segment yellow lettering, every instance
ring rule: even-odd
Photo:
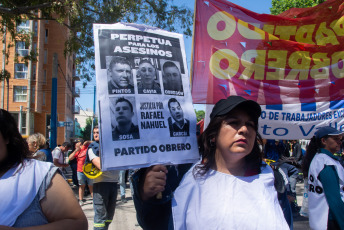
[[[286,64],[287,55],[288,51],[280,50],[269,50],[268,53],[268,65],[270,72],[268,71],[266,74],[266,80],[279,80],[284,79],[285,68]]]
[[[308,25],[304,25],[298,28],[298,29],[295,36],[295,40],[298,42],[309,44],[315,44],[312,40],[312,33],[313,33],[315,28],[315,24],[312,24]]]
[[[271,40],[279,40],[279,38],[273,35],[274,33],[275,25],[270,25],[267,24],[263,25],[263,30],[268,33],[268,39]]]
[[[290,40],[290,37],[295,35],[296,33],[296,31],[297,27],[295,26],[276,26],[275,35],[279,35],[280,39],[286,40]]]
[[[209,20],[207,25],[207,29],[209,36],[215,40],[225,40],[232,36],[235,31],[236,27],[236,23],[235,18],[231,15],[224,11],[220,11],[222,12],[218,12],[211,16]],[[225,23],[225,26],[223,30],[219,30],[218,27],[218,23],[221,22]]]
[[[338,45],[339,43],[334,32],[330,29],[326,28],[326,22],[322,22],[319,27],[316,33],[315,38],[317,45],[325,45],[327,44]]]
[[[337,35],[338,36],[344,36],[344,17],[343,15],[340,19],[336,20],[333,21],[330,25],[331,27]]]
[[[309,52],[305,51],[296,51],[291,54],[288,60],[288,63],[291,70],[290,71],[286,77],[285,80],[296,80],[297,75],[299,75],[299,80],[305,80],[309,77],[308,76],[311,60]]]
[[[313,79],[326,79],[329,77],[329,73],[330,59],[328,58],[326,53],[315,53],[312,57],[314,64],[310,71],[310,74]]]
[[[239,32],[244,38],[257,40],[261,40],[265,39],[265,31],[261,30],[260,28],[254,27],[254,29],[253,30],[249,28],[249,24],[248,23],[243,21],[239,19],[238,22],[238,30]]]
[[[209,66],[211,72],[216,78],[223,79],[228,79],[236,74],[239,68],[239,59],[236,53],[231,50],[227,49],[222,49],[217,51],[211,56]],[[225,69],[221,68],[221,64],[220,66],[221,61],[225,61],[224,60],[228,61],[228,67]]]
[[[336,78],[344,78],[344,51],[338,51],[340,52],[335,52],[332,56],[332,64],[331,66],[333,74]]]
[[[265,67],[266,51],[264,50],[248,50],[243,53],[243,54],[241,58],[241,63],[245,68],[242,72],[242,73],[239,79],[250,79],[254,73],[254,79],[259,80],[264,80]]]

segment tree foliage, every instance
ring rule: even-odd
[[[326,0],[272,0],[272,6],[270,9],[271,14],[276,15],[277,15],[290,9],[291,8],[305,8],[315,6],[325,1]]]
[[[197,121],[198,122],[203,119],[204,119],[205,115],[205,111],[201,110],[197,110],[199,111],[195,110]]]
[[[10,33],[12,38],[15,39],[20,35],[16,29],[16,25],[26,19],[33,20],[53,20],[67,27],[71,32],[69,37],[65,44],[65,55],[73,53],[76,53],[77,74],[83,79],[90,81],[95,71],[89,71],[94,68],[94,54],[93,31],[92,29],[93,23],[111,23],[124,22],[145,24],[161,28],[169,31],[180,32],[190,36],[193,16],[191,10],[185,7],[176,6],[173,1],[165,0],[83,0],[76,1],[74,0],[2,0],[0,4],[0,13],[1,17],[0,30],[0,35],[4,34],[5,30]],[[27,33],[25,38],[30,37]]]
[[[86,125],[84,129],[80,131],[82,132],[81,133],[83,140],[92,140],[91,135],[92,121],[92,117],[88,117],[86,120]],[[98,125],[98,120],[96,117],[95,121],[94,126]]]

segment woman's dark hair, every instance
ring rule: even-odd
[[[32,158],[32,157],[29,151],[28,145],[19,132],[16,121],[10,113],[6,110],[0,109],[0,131],[3,139],[8,141],[7,148],[7,155],[4,160],[0,164],[0,171],[5,172],[15,165],[23,162],[25,158]]]
[[[203,133],[199,136],[198,141],[199,150],[201,154],[202,158],[202,163],[195,166],[193,173],[195,177],[200,176],[204,176],[209,170],[212,167],[216,164],[215,160],[216,142],[217,141],[213,142],[212,139],[217,139],[220,130],[222,125],[225,121],[228,115],[228,114],[220,116],[214,117],[210,122],[208,126]],[[255,142],[252,150],[250,154],[245,157],[246,164],[247,163],[248,170],[259,173],[262,171],[260,169],[262,164],[263,154],[262,150],[260,146],[262,146],[262,139],[260,135],[257,130],[258,128],[258,121],[255,121],[256,127],[255,125],[256,135]]]
[[[304,178],[308,177],[309,168],[312,160],[317,152],[319,151],[319,149],[324,147],[322,144],[321,139],[317,138],[314,136],[313,136],[310,141],[307,147],[306,152],[306,153],[302,162],[302,170]],[[330,136],[325,136],[321,138],[324,138],[326,139]]]

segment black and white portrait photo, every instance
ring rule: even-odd
[[[164,89],[164,93],[168,95],[175,95],[182,96],[184,95],[183,91],[183,87],[181,73],[178,67],[174,62],[170,61],[166,61],[162,66],[162,72]]]
[[[137,69],[136,75],[138,87],[138,93],[141,94],[161,94],[161,89],[159,81],[159,77],[158,72],[156,68],[149,59],[141,59]]]
[[[133,78],[131,65],[129,61],[125,58],[123,57],[115,56],[113,57],[108,57],[106,58],[110,58],[108,66],[108,88],[109,94],[134,94]]]
[[[138,126],[133,123],[137,123],[136,117],[134,111],[134,106],[133,104],[134,98],[131,99],[122,97],[116,98],[110,98],[111,107],[111,118],[112,134],[112,138],[114,141],[121,140],[127,140],[138,139],[140,138]]]
[[[176,137],[189,136],[189,132],[190,124],[189,120],[185,119],[184,116],[183,110],[179,102],[174,98],[170,98],[168,102],[168,107],[171,115],[168,119],[169,128],[171,137]]]

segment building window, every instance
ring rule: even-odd
[[[37,43],[35,43],[37,42],[33,43],[33,51],[37,56],[38,52],[37,47]]]
[[[26,64],[22,63],[16,63],[15,66],[15,79],[27,79],[28,67]]]
[[[45,44],[49,43],[48,42],[48,29],[46,29],[45,32]]]
[[[13,97],[13,101],[16,102],[26,102],[27,100],[27,86],[13,86],[13,93],[14,93]]]
[[[42,103],[44,105],[46,105],[46,101],[45,92],[43,92],[42,100],[43,98]]]
[[[31,98],[31,103],[35,103],[35,92],[36,94],[35,90],[35,86],[32,87]]]
[[[47,80],[47,72],[45,69],[43,72],[43,83],[46,84]]]
[[[29,45],[25,43],[27,42],[24,41],[16,41],[16,53],[20,56],[27,56],[29,53]]]
[[[45,48],[44,53],[44,64],[47,64],[48,55],[47,57],[48,53],[46,52],[48,52]]]
[[[34,36],[37,37],[38,31],[38,21],[35,21],[34,24]]]
[[[17,25],[17,29],[16,27],[18,33],[28,32],[30,29],[30,21],[28,20],[24,21],[21,22],[21,23]]]
[[[36,79],[36,64],[32,64],[32,80],[35,81]]]
[[[22,130],[21,134],[24,135],[22,134],[26,134],[26,112],[22,112],[22,117],[21,115],[22,119],[21,122],[22,126]],[[14,118],[18,125],[18,129],[19,127],[19,113],[11,113],[11,114]]]

